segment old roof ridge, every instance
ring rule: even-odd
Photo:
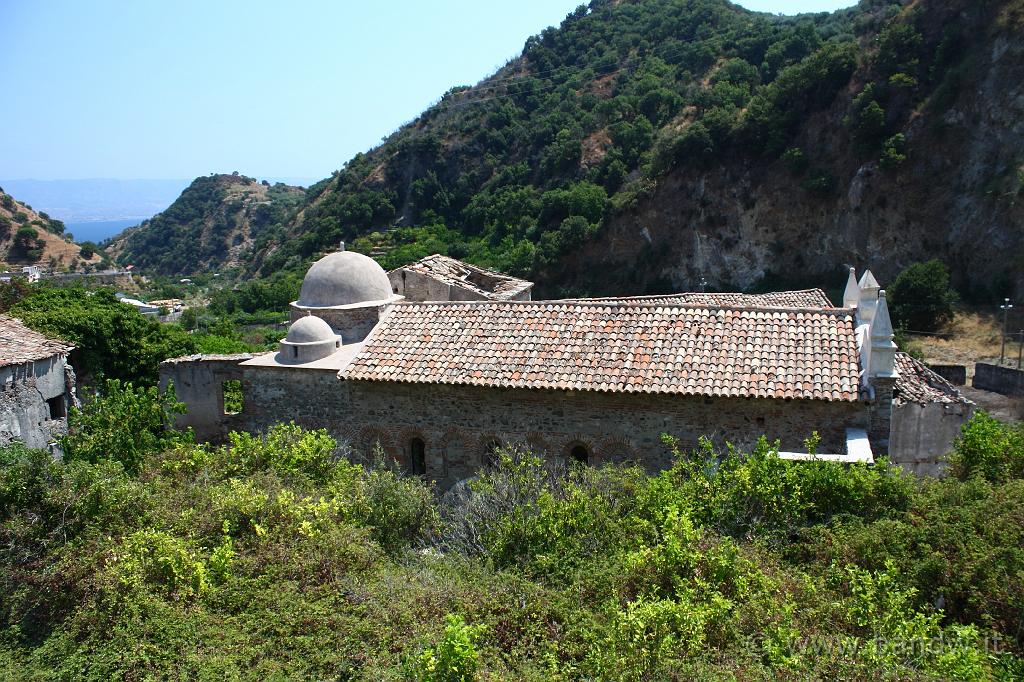
[[[853,317],[853,313],[850,309],[834,307],[726,304],[661,301],[640,304],[623,302],[623,299],[541,299],[537,300],[483,300],[461,301],[398,301],[393,304],[392,309],[407,308],[423,308],[432,306],[447,307],[497,307],[501,306],[536,307],[556,306],[568,308],[575,306],[586,307],[601,307],[618,308],[635,311],[648,309],[671,308],[722,310],[778,313],[782,312],[815,313],[834,315],[838,317]]]

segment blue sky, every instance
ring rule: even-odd
[[[336,1],[198,0],[152,1],[0,0],[4,29],[0,49],[5,104],[0,109],[0,178],[190,178],[208,173],[237,171],[260,177],[322,178],[415,116],[451,86],[476,83],[518,53],[527,37],[557,23],[582,0],[523,0],[509,5],[469,0],[364,2]],[[850,0],[749,0],[739,3],[754,10],[787,13],[831,10],[853,4]]]

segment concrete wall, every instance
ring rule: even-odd
[[[1024,371],[983,363],[976,363],[973,386],[980,389],[1013,396],[1024,396]]]
[[[19,441],[32,448],[44,448],[67,431],[67,414],[74,401],[74,374],[63,356],[56,355],[44,360],[0,368],[0,445],[6,445],[13,441]],[[47,400],[58,399],[56,406],[58,419],[51,419],[51,407]]]
[[[164,391],[172,380],[178,400],[186,404],[188,412],[176,418],[177,428],[192,428],[198,440],[218,442],[230,431],[244,428],[245,414],[226,414],[224,408],[224,396],[223,385],[226,381],[243,379],[243,373],[239,363],[253,356],[246,354],[233,355],[220,355],[192,356],[164,361],[160,366],[159,389]]]
[[[943,476],[946,468],[945,457],[952,449],[953,440],[959,435],[961,426],[970,419],[973,409],[972,405],[960,403],[930,403],[923,405],[916,403],[894,404],[892,415],[889,454],[890,459],[909,472],[920,475]]]
[[[277,422],[292,420],[306,428],[325,428],[337,438],[347,440],[365,454],[379,441],[387,453],[408,467],[410,440],[420,437],[426,445],[427,475],[445,488],[473,474],[485,460],[489,445],[495,442],[525,442],[548,456],[566,457],[573,446],[582,445],[590,452],[590,462],[637,460],[653,471],[668,466],[670,454],[659,439],[663,432],[679,437],[684,448],[695,447],[700,436],[708,436],[720,445],[728,441],[747,449],[763,434],[782,441],[782,449],[803,450],[803,440],[817,429],[822,437],[821,452],[844,452],[846,427],[867,428],[867,411],[862,404],[815,401],[707,398],[688,396],[659,396],[503,389],[481,387],[341,381],[333,371],[293,370],[274,368],[245,368],[246,428],[258,432]]]

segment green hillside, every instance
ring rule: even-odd
[[[238,256],[270,229],[283,223],[304,197],[303,189],[278,183],[274,185],[235,173],[214,175],[197,178],[170,207],[156,216],[112,239],[107,250],[121,261],[158,274],[182,274],[238,266]]]
[[[1024,139],[1011,132],[1023,115],[1024,51],[1021,0],[862,1],[857,7],[829,14],[782,17],[749,12],[724,0],[595,0],[525,43],[522,55],[476,86],[453,88],[418,118],[307,191],[304,202],[285,219],[254,234],[236,260],[250,275],[297,271],[342,239],[379,258],[386,268],[435,251],[538,280],[538,293],[640,293],[691,287],[703,277],[717,287],[751,288],[771,281],[830,277],[850,264],[869,265],[887,279],[911,262],[938,255],[951,267],[955,283],[970,297],[987,298],[1021,285],[1023,204],[1017,200],[1024,180]],[[185,273],[211,262],[159,234],[135,238],[135,259]]]

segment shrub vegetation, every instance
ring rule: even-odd
[[[113,384],[75,419],[64,462],[15,445],[0,449],[0,633],[0,667],[23,679],[197,678],[350,679],[807,679],[1019,679],[1024,586],[1024,445],[1018,431],[980,414],[964,429],[949,480],[916,481],[883,461],[875,466],[784,462],[766,440],[748,453],[702,445],[684,453],[670,437],[673,467],[654,476],[632,465],[561,465],[514,446],[502,450],[494,467],[439,499],[429,482],[397,472],[379,452],[363,459],[324,433],[281,424],[260,435],[233,433],[223,446],[198,445],[167,428],[174,398]]]

